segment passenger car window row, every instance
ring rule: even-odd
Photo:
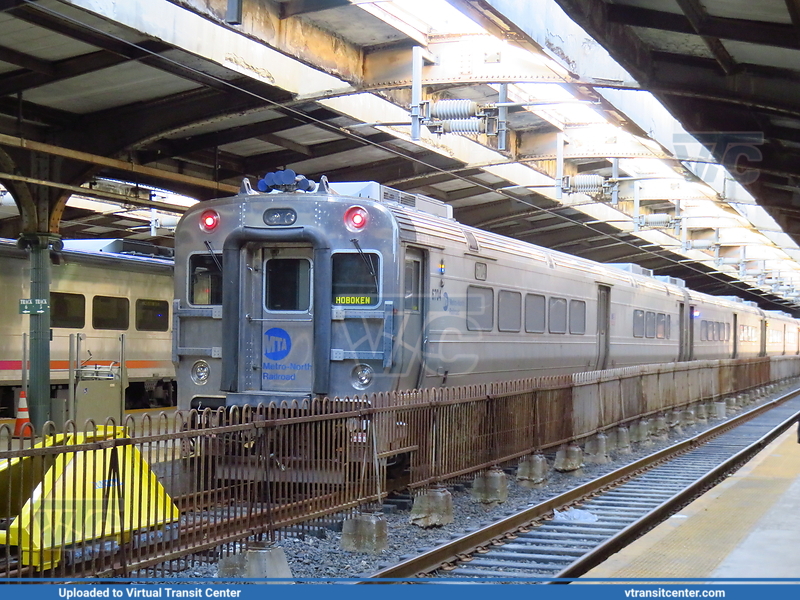
[[[95,295],[92,299],[92,328],[96,330],[115,330],[124,331],[130,329],[130,299],[122,297]],[[83,329],[86,325],[86,297],[82,294],[59,292],[50,292],[51,328]],[[154,299],[137,299],[135,303],[135,331],[156,331],[165,332],[169,330],[169,301]]]

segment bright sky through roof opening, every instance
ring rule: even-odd
[[[391,4],[429,26],[429,33],[438,34],[458,34],[485,33],[484,29],[444,0],[394,0],[390,2],[375,3],[380,5]]]

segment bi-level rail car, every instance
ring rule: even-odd
[[[346,396],[383,391],[486,382],[651,363],[799,352],[797,322],[785,313],[767,314],[751,304],[689,291],[676,280],[643,276],[465,226],[453,220],[450,207],[438,201],[368,183],[333,185],[313,193],[275,191],[204,202],[187,211],[176,231],[174,359],[177,363],[179,407],[237,405],[326,396]]]
[[[81,334],[79,366],[100,371],[113,368],[120,355],[120,334],[124,334],[129,386],[126,392],[127,408],[143,407],[152,404],[169,405],[173,394],[174,366],[171,361],[171,307],[173,295],[172,259],[115,252],[123,243],[112,240],[99,240],[96,250],[80,250],[81,244],[67,242],[65,249],[54,256],[51,272],[50,310],[52,338],[51,347],[51,393],[55,398],[68,384],[70,334]],[[11,240],[0,240],[0,270],[5,302],[0,303],[0,397],[3,417],[13,417],[14,400],[18,395],[22,377],[23,336],[29,329],[28,317],[18,314],[19,300],[30,297],[30,266],[27,254]]]

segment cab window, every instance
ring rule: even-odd
[[[309,260],[302,258],[275,258],[267,261],[265,271],[265,301],[267,310],[274,311],[283,311],[304,312],[309,310],[310,304],[311,270]]]
[[[332,304],[340,306],[366,307],[375,306],[379,303],[380,258],[376,252],[353,252],[351,253],[337,253],[332,256]]]
[[[197,305],[222,305],[222,255],[194,254],[189,259],[189,276],[190,280],[189,299],[190,304]]]

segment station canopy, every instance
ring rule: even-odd
[[[581,12],[584,2],[539,2],[542,16],[533,14],[533,3],[421,0],[362,2],[345,0],[245,3],[241,20],[229,15],[236,1],[174,3],[167,0],[0,0],[0,184],[0,237],[16,237],[26,224],[19,200],[31,186],[55,189],[66,204],[58,229],[65,238],[129,238],[169,245],[179,215],[191,204],[237,192],[246,176],[253,184],[267,172],[290,168],[316,181],[370,181],[448,202],[459,222],[600,262],[629,263],[684,280],[691,289],[757,301],[765,308],[800,311],[800,248],[758,192],[767,182],[753,183],[755,159],[773,156],[752,130],[721,137],[697,134],[680,102],[649,93],[640,73],[614,56],[615,42],[602,25],[634,28],[642,44],[655,42],[653,10],[603,1],[602,23]],[[722,143],[733,145],[738,161],[717,152]],[[676,11],[670,11],[670,35],[676,35]],[[573,15],[611,54],[572,21]],[[422,115],[418,135],[411,120]],[[553,37],[572,40],[558,47]]]

